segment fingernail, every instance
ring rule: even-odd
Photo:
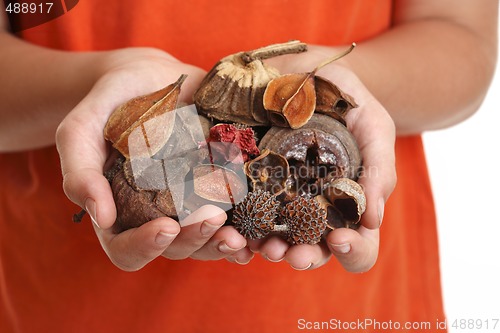
[[[384,198],[380,198],[378,202],[378,210],[379,224],[379,228],[382,224],[384,213],[384,209],[385,203],[383,199]]]
[[[229,262],[241,265],[246,265],[250,262],[253,257],[254,256],[250,257],[247,261],[241,261],[236,258],[232,256],[229,256],[225,258]]]
[[[330,244],[333,250],[338,253],[342,254],[346,254],[350,252],[351,249],[351,245],[349,243],[346,243],[342,244]]]
[[[200,228],[200,232],[202,236],[207,236],[212,234],[218,229],[222,226],[220,225],[214,225],[205,221],[203,221]]]
[[[275,260],[277,259],[272,259],[267,256],[266,254],[262,254],[263,257],[268,261],[273,262],[271,263],[276,263],[280,262],[284,259],[284,255],[282,258]]]
[[[96,203],[93,199],[87,198],[84,205],[85,206],[85,210],[89,215],[91,219],[91,220],[97,228],[100,228],[99,224],[97,223],[96,214]]]
[[[164,246],[168,245],[171,241],[176,235],[175,234],[171,234],[160,231],[157,235],[155,239],[155,242],[160,246]]]
[[[232,253],[237,251],[241,249],[237,249],[229,247],[223,240],[222,242],[220,242],[218,246],[218,250],[223,253]]]
[[[312,261],[307,267],[302,268],[298,268],[291,265],[291,267],[295,270],[300,271],[304,271],[309,269],[313,265]]]

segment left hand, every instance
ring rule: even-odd
[[[339,86],[342,90],[354,97],[358,107],[349,111],[346,117],[347,126],[357,140],[363,160],[363,171],[358,181],[365,191],[367,202],[367,208],[361,219],[361,227],[357,230],[342,228],[336,229],[330,232],[324,240],[315,245],[299,245],[291,246],[285,241],[277,236],[262,240],[249,241],[249,247],[254,252],[259,252],[267,259],[274,262],[284,260],[292,267],[299,270],[312,269],[322,266],[334,255],[346,270],[352,272],[366,272],[376,263],[379,246],[379,229],[383,216],[384,206],[396,183],[395,156],[394,148],[395,142],[395,128],[393,120],[385,109],[367,89],[354,73],[346,67],[335,64],[331,64],[318,71],[318,75],[323,76]],[[336,52],[331,49],[317,47],[304,54],[280,57],[271,60],[273,66],[277,67],[282,73],[293,72],[307,72],[313,69],[321,62]]]

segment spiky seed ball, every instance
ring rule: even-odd
[[[327,226],[327,214],[316,199],[299,196],[284,206],[281,212],[283,223],[287,226],[287,230],[286,234],[288,242],[294,245],[297,244],[315,244],[319,242]]]
[[[261,239],[268,235],[273,229],[276,217],[279,211],[280,203],[275,199],[277,198],[268,191],[256,190],[258,191],[249,192],[243,200],[235,206],[233,213],[233,223],[235,224],[235,228],[246,238],[253,239]]]

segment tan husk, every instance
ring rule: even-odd
[[[341,215],[342,220],[345,221],[346,225],[348,226],[359,223],[362,215],[366,209],[366,198],[362,187],[356,182],[347,178],[341,178],[333,181],[325,191],[324,195],[328,200],[336,209]]]
[[[194,96],[194,102],[200,112],[208,117],[227,122],[234,122],[252,126],[269,124],[262,102],[263,93],[269,81],[279,75],[278,70],[263,63],[262,59],[273,57],[284,54],[303,52],[306,50],[306,45],[297,41],[292,41],[281,44],[275,44],[248,52],[240,52],[221,59],[211,70],[204,79]]]

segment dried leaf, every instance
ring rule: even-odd
[[[138,156],[152,156],[161,148],[171,135],[173,126],[173,116],[160,117],[153,121],[153,119],[173,110],[176,106],[182,84],[187,76],[182,74],[176,82],[154,93],[135,98],[127,102],[116,109],[109,118],[104,130],[104,137],[108,140],[112,142],[114,147],[127,158],[130,157],[129,150],[129,146],[134,146],[134,153]]]

